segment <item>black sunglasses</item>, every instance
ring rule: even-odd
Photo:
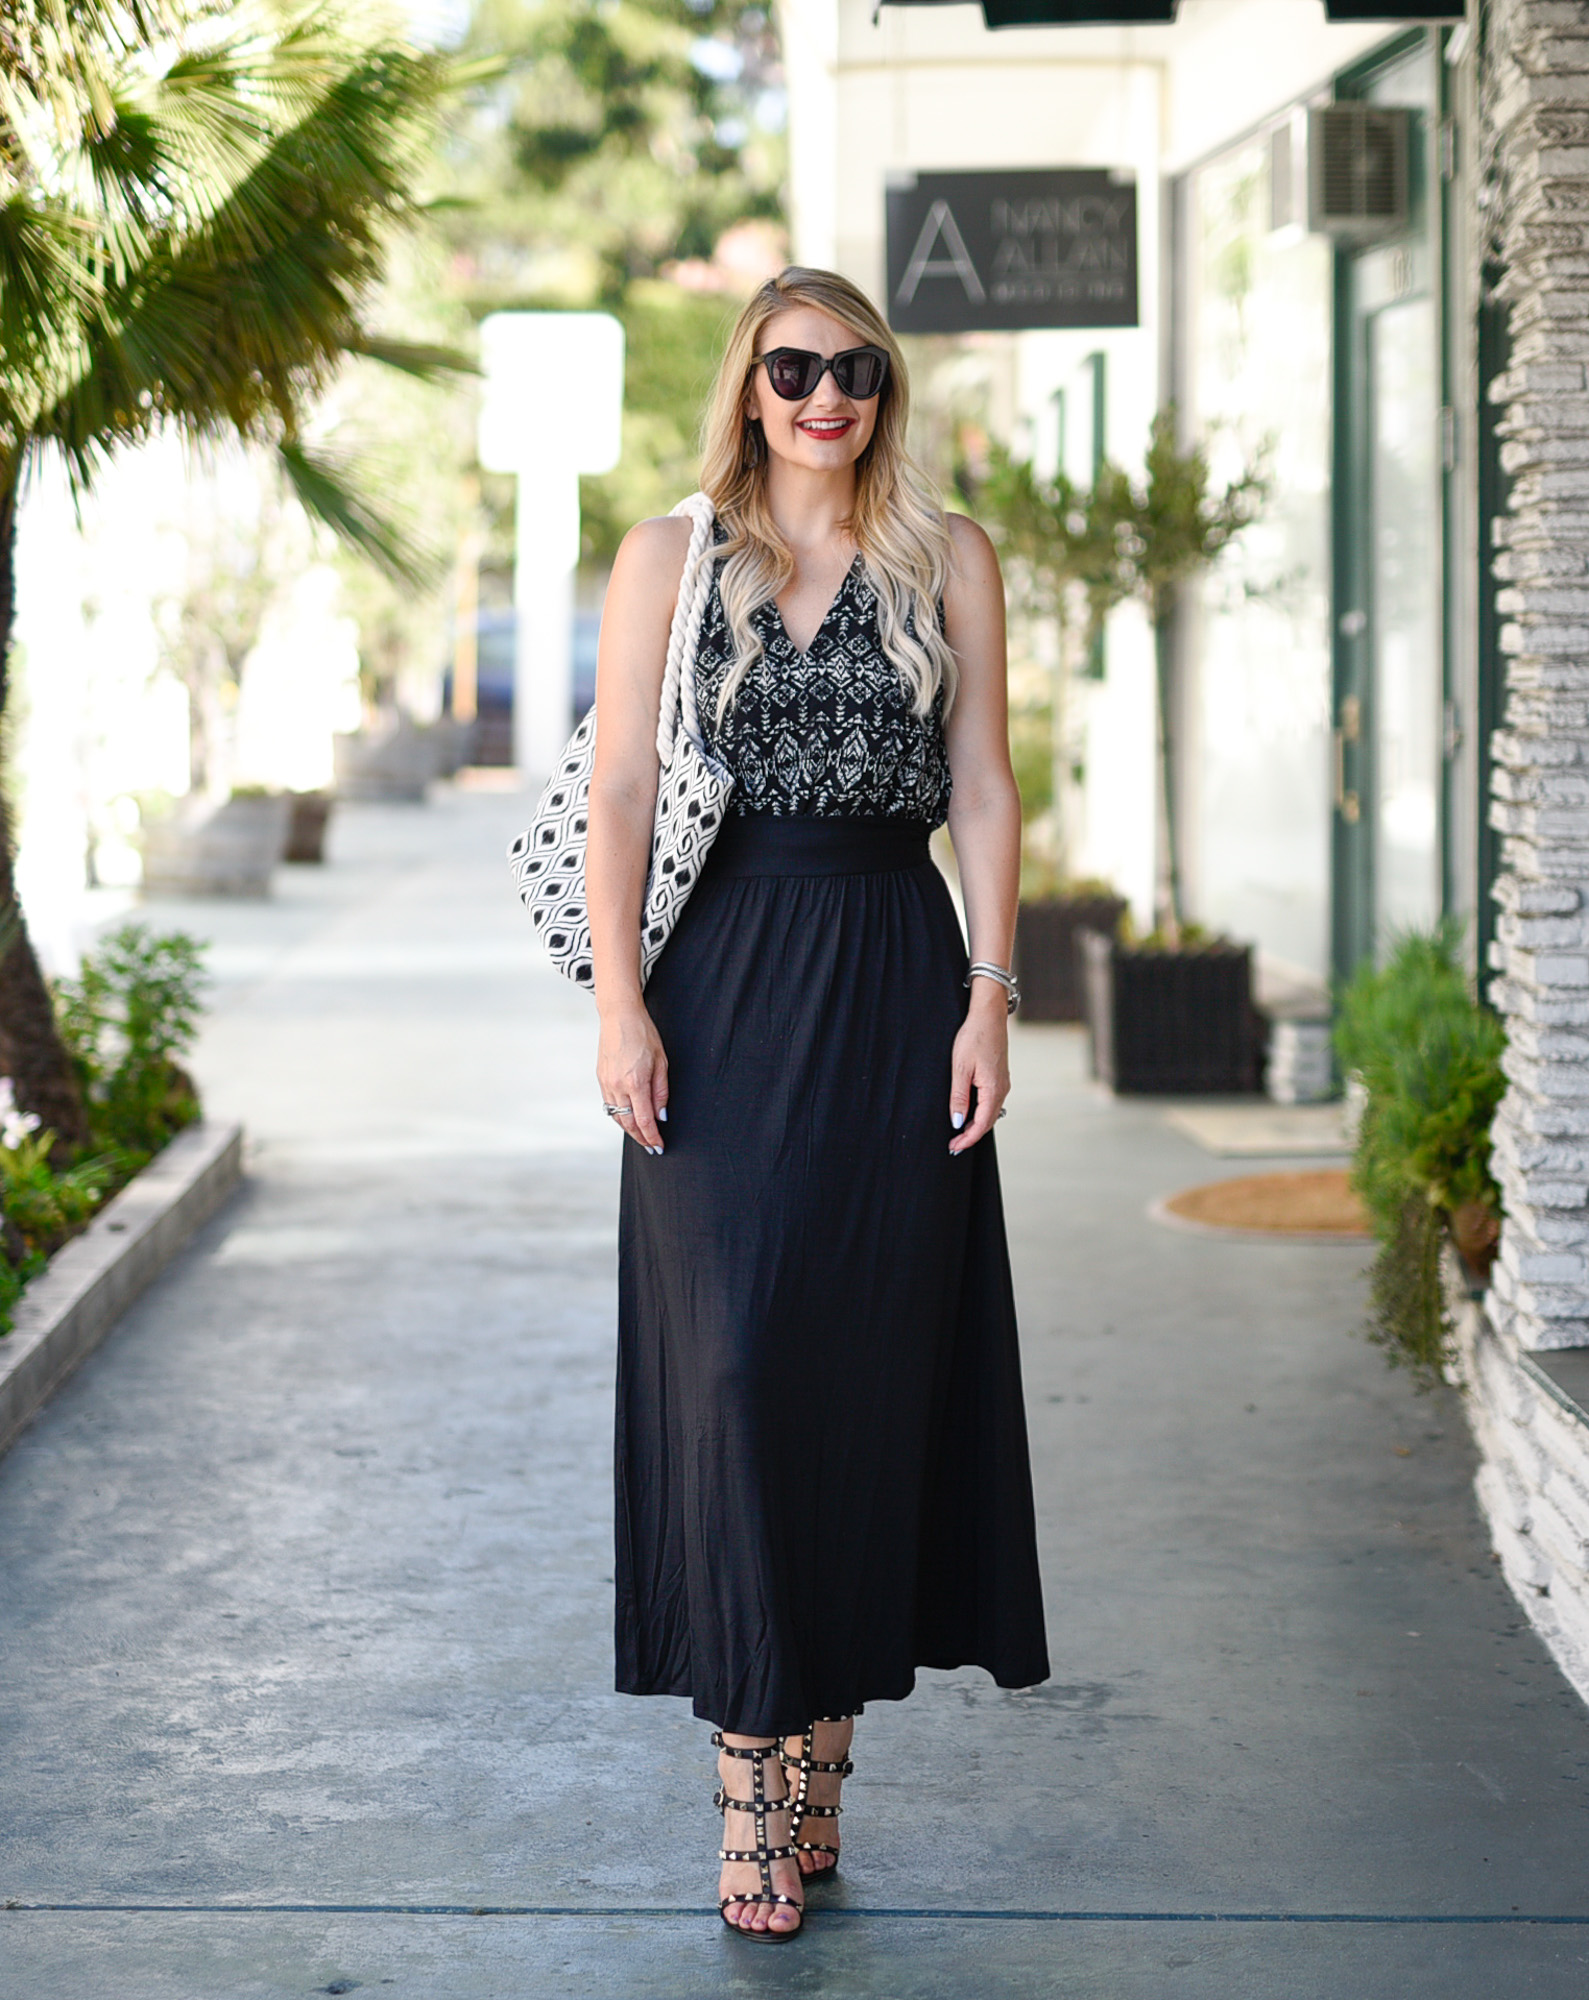
[[[784,346],[755,359],[766,366],[772,391],[784,400],[800,400],[814,393],[825,373],[831,371],[841,393],[855,400],[870,400],[880,393],[888,375],[889,357],[885,351],[875,346],[861,346],[827,357],[810,351]]]

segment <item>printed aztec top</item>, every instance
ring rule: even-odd
[[[698,709],[705,748],[735,775],[731,811],[744,815],[886,818],[942,824],[948,814],[951,780],[943,732],[941,688],[926,719],[917,716],[898,670],[882,651],[876,599],[863,559],[857,555],[807,652],[800,652],[788,636],[775,603],[769,602],[752,614],[765,651],[746,676],[720,729],[715,721],[717,696],[735,652],[715,579],[703,617],[696,668]]]

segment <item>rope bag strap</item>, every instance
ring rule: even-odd
[[[715,512],[706,494],[698,492],[679,502],[670,513],[691,520],[691,533],[671,626],[659,706],[657,752],[663,770],[671,763],[678,728],[699,745],[700,735],[695,680],[695,667],[701,627],[712,586],[715,566],[711,554]]]

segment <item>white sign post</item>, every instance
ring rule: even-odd
[[[484,469],[516,475],[514,746],[516,766],[531,778],[549,775],[570,731],[573,694],[574,577],[580,546],[579,476],[612,470],[620,455],[625,340],[621,324],[608,313],[504,312],[487,316],[480,327],[484,386],[478,429],[478,456]]]

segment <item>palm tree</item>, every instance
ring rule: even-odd
[[[390,230],[419,214],[416,194],[439,101],[460,75],[438,55],[364,28],[339,0],[311,7],[298,0],[7,0],[0,21],[0,712],[14,618],[17,506],[31,468],[53,452],[81,492],[115,453],[167,428],[197,443],[233,434],[270,448],[304,506],[376,561],[401,572],[408,559],[401,533],[361,496],[349,469],[305,437],[313,405],[347,356],[366,356],[426,377],[466,362],[444,351],[379,339],[365,323]],[[9,803],[0,795],[0,1068],[13,1077],[16,1099],[74,1148],[87,1140],[83,1103],[14,892]]]

